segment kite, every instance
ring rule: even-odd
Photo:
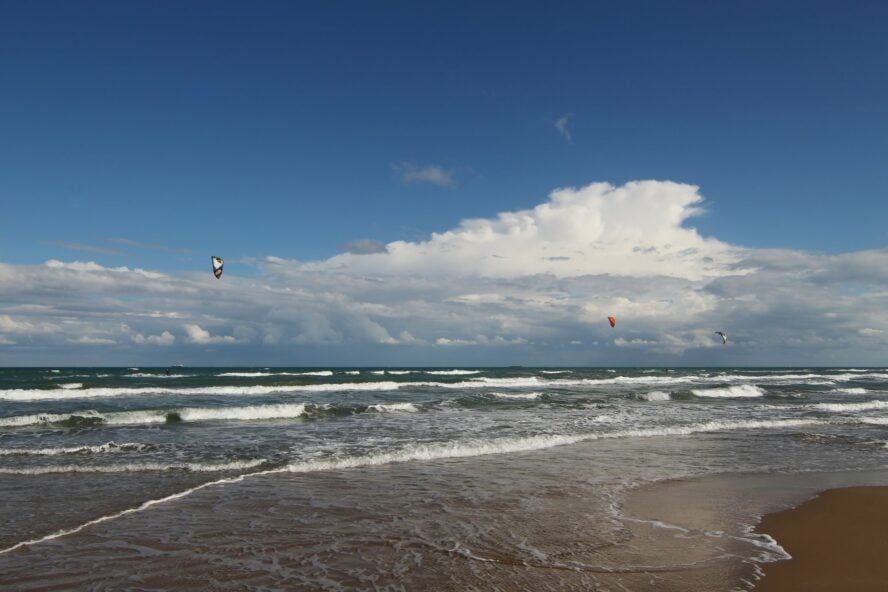
[[[219,257],[213,256],[211,258],[214,276],[218,279],[221,277],[223,270],[223,259]]]
[[[727,343],[727,337],[725,333],[720,331],[716,331],[715,334],[720,335],[723,340],[723,345]]]
[[[615,327],[616,322],[616,318],[613,316],[607,316],[608,320],[611,326],[611,327]]]

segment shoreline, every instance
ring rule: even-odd
[[[755,592],[786,592],[795,590],[818,591],[852,590],[860,592],[885,590],[888,583],[888,564],[884,560],[888,550],[888,537],[885,532],[885,526],[888,522],[888,486],[857,486],[825,490],[794,508],[766,515],[755,529],[757,533],[770,535],[790,555],[791,559],[765,565],[763,569],[764,574],[754,588]]]

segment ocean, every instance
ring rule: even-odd
[[[762,513],[787,507],[829,485],[888,484],[888,370],[881,368],[137,368],[0,368],[0,590],[749,590],[765,563],[787,557],[780,545],[754,528]]]

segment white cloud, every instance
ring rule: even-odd
[[[569,113],[560,118],[556,121],[554,125],[556,129],[563,138],[569,143],[573,143],[571,132],[568,128],[569,119],[574,115]]]
[[[196,344],[220,344],[233,343],[237,340],[232,336],[212,336],[208,331],[203,329],[198,324],[185,324],[184,327],[188,336],[189,341]]]
[[[59,331],[59,326],[55,324],[47,322],[32,322],[21,320],[17,320],[8,315],[0,315],[0,330],[6,333],[35,335],[44,334],[50,334]]]
[[[465,220],[457,229],[433,235],[430,240],[418,243],[401,241],[389,243],[386,256],[342,254],[319,264],[310,264],[306,269],[345,269],[360,273],[474,275],[493,277],[518,277],[544,273],[562,277],[602,274],[625,276],[666,276],[693,279],[740,273],[735,267],[740,260],[740,250],[717,240],[702,237],[695,229],[683,226],[688,219],[701,213],[702,199],[695,186],[666,182],[644,181],[617,187],[602,183],[553,191],[548,201],[531,210],[501,213],[496,218]]]
[[[116,343],[113,339],[89,336],[82,336],[75,339],[69,339],[68,342],[73,344],[94,345],[112,345]]]
[[[421,166],[411,162],[400,162],[392,165],[393,170],[398,174],[402,183],[407,184],[430,184],[445,187],[455,187],[457,183],[453,172],[449,171],[438,165],[427,165]]]
[[[159,335],[153,335],[145,336],[139,333],[136,333],[131,336],[132,341],[137,344],[148,344],[162,346],[172,346],[176,340],[175,336],[168,331],[164,331]]]

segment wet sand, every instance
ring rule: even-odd
[[[765,516],[756,532],[769,534],[792,556],[791,560],[770,564],[764,568],[765,575],[755,588],[755,592],[815,591],[850,591],[859,592],[888,590],[888,562],[884,561],[888,553],[888,487],[852,487],[826,491],[796,508]]]

